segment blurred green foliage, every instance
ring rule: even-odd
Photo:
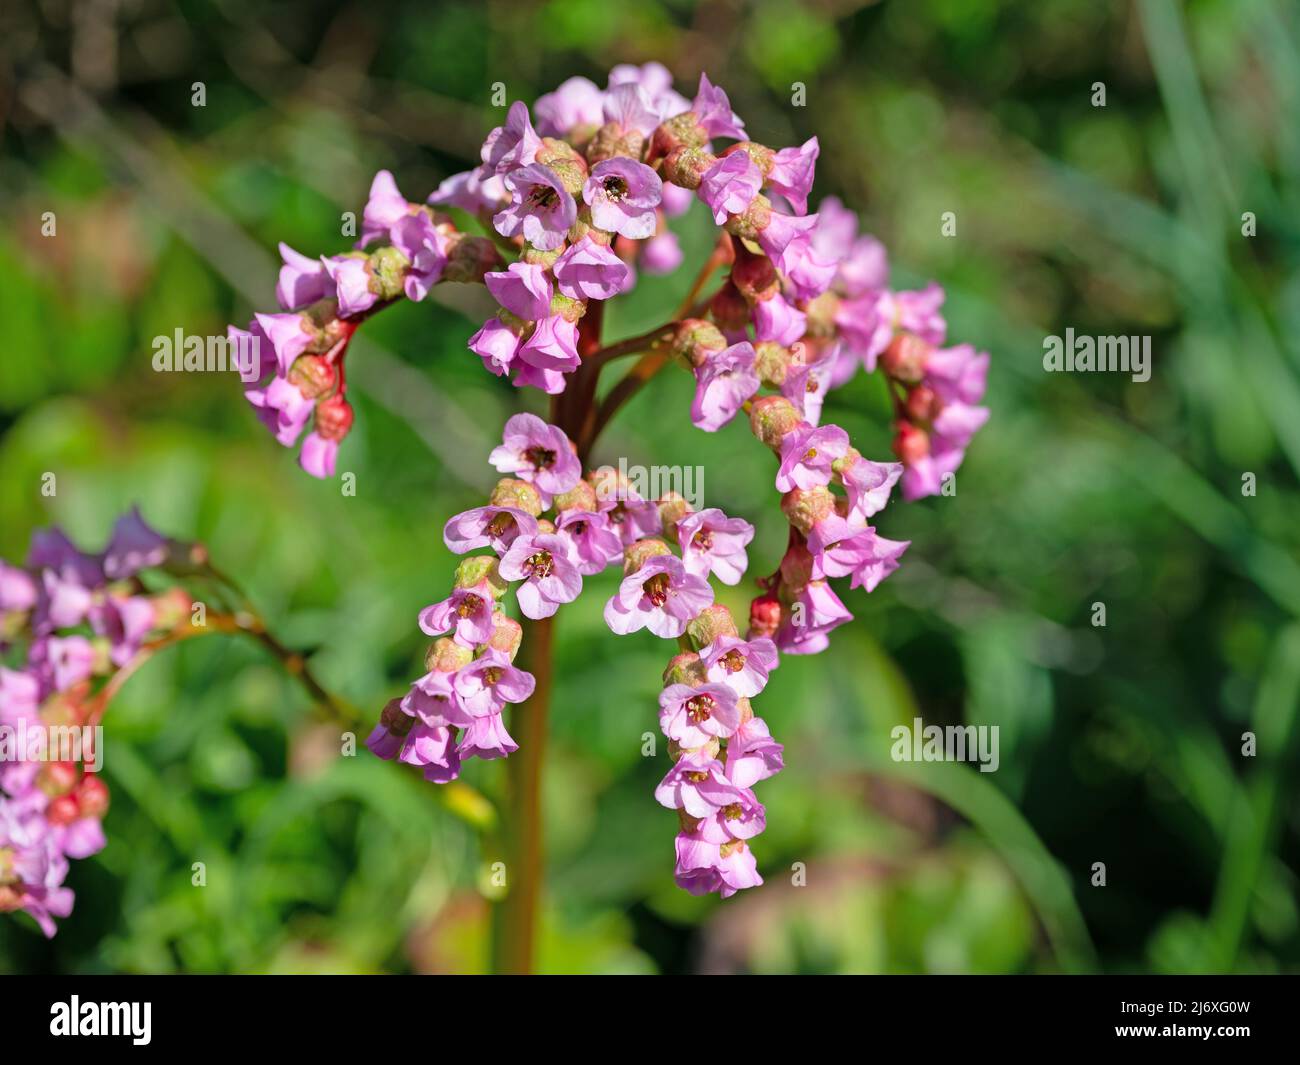
[[[755,139],[780,146],[821,137],[817,193],[840,195],[890,247],[896,282],[937,278],[948,288],[950,336],[992,351],[991,423],[971,448],[955,497],[889,508],[881,532],[914,541],[902,570],[871,596],[843,593],[857,616],[822,657],[784,660],[759,708],[787,749],[787,771],[763,787],[771,827],[757,849],[768,886],[725,903],[689,898],[671,885],[673,817],[650,797],[667,760],[641,758],[666,649],[649,635],[613,639],[599,617],[613,578],[596,579],[559,620],[558,673],[546,783],[548,882],[541,964],[547,971],[1274,971],[1300,968],[1296,727],[1300,600],[1300,22],[1282,0],[759,2],[343,3],[141,0],[130,5],[20,4],[3,15],[0,277],[0,554],[20,557],[32,528],[55,520],[92,548],[132,501],[169,534],[202,540],[334,691],[375,710],[417,671],[422,646],[414,615],[446,587],[453,567],[440,527],[490,482],[485,457],[506,415],[530,398],[488,377],[464,348],[474,320],[438,303],[399,307],[371,323],[354,362],[360,409],[340,465],[358,477],[355,499],[302,474],[249,415],[233,379],[153,373],[148,359],[155,334],[215,332],[271,304],[277,240],[313,254],[337,250],[339,211],[360,209],[373,170],[387,166],[413,200],[474,158],[497,80],[525,101],[579,72],[601,82],[613,62],[663,59],[690,89],[702,68],[727,89]],[[301,694],[257,648],[214,637],[172,649],[130,682],[114,705],[108,727],[109,847],[72,870],[77,909],[49,944],[24,920],[0,920],[0,971],[480,971],[485,963],[487,848],[417,780],[367,756],[338,759],[336,731],[310,725]],[[739,423],[712,437],[689,430],[686,377],[664,373],[625,410],[598,448],[596,459],[703,465],[708,502],[754,521],[753,573],[770,571],[785,539],[767,462]],[[889,728],[914,718],[1001,726],[1001,769],[891,763]],[[1154,337],[1153,380],[1042,373],[1042,337],[1065,330]],[[647,280],[607,326],[612,338],[655,324],[709,247],[704,217],[683,219],[684,276]],[[888,453],[887,405],[878,381],[860,378],[830,399],[827,414],[876,457]],[[494,795],[501,767],[477,763],[467,777]],[[940,236],[941,212],[957,212],[957,237]],[[58,473],[57,497],[40,496],[42,472]],[[1258,756],[1240,756],[1244,731],[1259,735]],[[44,211],[56,212],[57,237],[40,236]],[[206,863],[207,888],[191,887],[193,862]]]

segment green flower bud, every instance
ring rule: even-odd
[[[465,558],[458,565],[455,572],[454,587],[458,589],[474,588],[486,581],[489,585],[494,599],[502,599],[510,585],[499,575],[499,564],[496,556],[482,555]]]
[[[723,604],[714,603],[705,609],[687,625],[686,634],[697,651],[710,644],[720,636],[738,636],[738,630],[730,612]]]
[[[367,264],[370,291],[384,300],[394,299],[402,294],[406,273],[411,263],[402,252],[394,247],[382,247],[370,254]]]
[[[665,686],[676,684],[685,684],[695,688],[707,682],[707,674],[699,655],[694,652],[682,652],[672,658],[665,670],[663,677]]]
[[[780,396],[765,396],[754,400],[750,410],[750,419],[752,431],[760,441],[775,451],[779,451],[781,442],[785,435],[797,428],[802,422],[802,417],[787,398]]]
[[[544,509],[540,494],[532,484],[515,478],[501,478],[494,488],[490,497],[490,503],[494,506],[513,507],[536,517],[541,515]]]
[[[781,510],[793,526],[806,536],[816,524],[832,514],[835,509],[836,497],[826,486],[819,486],[806,490],[796,488],[784,494],[781,501]]]
[[[460,644],[450,637],[441,637],[432,643],[427,650],[425,658],[426,671],[453,673],[474,660],[474,651]]]

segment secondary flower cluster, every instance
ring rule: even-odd
[[[179,606],[172,595],[148,593],[137,576],[140,570],[160,564],[168,557],[170,544],[133,511],[118,520],[106,549],[97,555],[82,552],[57,528],[36,532],[24,567],[0,563],[0,652],[15,668],[0,664],[0,912],[25,910],[49,937],[55,933],[54,917],[67,917],[73,906],[73,891],[63,886],[69,859],[87,858],[105,845],[101,822],[109,803],[108,789],[96,772],[94,693],[118,670],[131,661],[151,635],[170,626]],[[65,742],[75,729],[76,743]]]

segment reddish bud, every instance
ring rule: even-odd
[[[768,593],[754,599],[750,606],[750,636],[772,636],[780,626],[782,618],[782,605],[775,595]]]
[[[87,773],[83,778],[75,793],[81,815],[96,818],[102,818],[109,808],[110,796],[109,789],[99,776]]]
[[[899,428],[893,442],[893,452],[906,465],[914,465],[929,454],[929,438],[925,431],[907,422],[899,423]]]
[[[932,349],[930,344],[914,334],[903,332],[895,334],[881,358],[881,364],[887,374],[904,383],[912,384],[920,381],[924,373],[925,363]]]
[[[317,403],[315,415],[315,429],[325,440],[341,441],[348,433],[353,423],[354,417],[353,408],[341,394],[337,394]]]

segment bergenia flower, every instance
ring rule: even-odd
[[[706,74],[701,73],[698,91],[691,107],[697,121],[709,138],[723,137],[742,141],[745,137],[743,121],[732,111],[726,92],[711,83]]]
[[[516,100],[509,108],[506,124],[493,129],[486,138],[481,150],[481,158],[485,166],[499,175],[504,175],[533,163],[541,142],[531,123],[526,104]]]
[[[537,532],[537,519],[523,510],[506,506],[483,506],[457,514],[448,521],[444,529],[444,541],[449,549],[458,554],[463,554],[481,547],[490,546],[500,555],[504,554],[516,537]]]
[[[523,581],[515,590],[520,608],[526,617],[533,619],[547,618],[553,615],[561,604],[571,602],[581,593],[582,579],[569,539],[553,533],[524,534],[516,538],[500,561],[500,574],[507,582]]]
[[[696,753],[683,757],[674,765],[655,790],[655,798],[662,805],[670,809],[683,809],[692,817],[702,818],[710,816],[723,807],[740,799],[741,790],[727,778],[722,763],[715,759]]]
[[[654,170],[642,163],[623,157],[614,157],[595,164],[582,190],[584,202],[589,206],[593,224],[599,229],[619,234],[630,239],[643,239],[653,235],[656,225],[655,211],[662,199],[662,181]]]
[[[543,165],[534,163],[505,175],[503,181],[511,199],[510,205],[493,216],[493,225],[502,236],[511,237],[521,234],[535,249],[552,252],[563,246],[567,232],[576,220],[576,203],[555,172]]]
[[[758,695],[766,685],[770,672],[778,663],[778,654],[775,644],[764,636],[748,641],[726,635],[718,637],[700,650],[699,654],[710,681],[729,685],[739,696],[751,698]]]
[[[370,285],[371,277],[367,259],[347,256],[322,259],[323,266],[333,284],[341,316],[346,317],[362,313],[373,307],[379,298]]]
[[[537,119],[537,131],[543,136],[565,138],[578,127],[599,127],[604,121],[603,110],[604,92],[586,77],[575,76],[566,80],[554,91],[538,98],[533,109]]]
[[[320,300],[333,293],[334,287],[321,260],[300,254],[283,242],[278,245],[283,264],[280,270],[276,292],[278,305],[285,311],[297,310]]]
[[[846,455],[850,445],[847,433],[838,426],[828,425],[797,430],[783,439],[781,449],[781,462],[776,477],[776,486],[782,493],[796,488],[807,489],[828,484],[832,475],[832,463]]]
[[[730,215],[739,215],[747,209],[758,194],[763,183],[762,171],[746,152],[736,151],[722,157],[703,175],[698,191],[698,196],[709,208],[717,224],[722,225]]]
[[[751,787],[757,782],[772,776],[783,768],[783,745],[773,740],[766,724],[762,719],[754,717],[740,726],[727,743],[725,769],[728,779],[738,787]]]
[[[772,166],[766,177],[766,184],[784,196],[799,215],[806,214],[809,194],[813,183],[816,160],[820,151],[818,139],[814,136],[800,147],[781,149],[774,154]]]
[[[485,367],[497,376],[503,376],[508,373],[515,360],[520,344],[519,335],[498,317],[492,317],[468,340],[468,348],[482,359]]]
[[[702,746],[714,738],[726,738],[733,734],[740,725],[741,713],[736,692],[727,685],[710,682],[696,687],[685,684],[671,684],[660,693],[660,725],[664,734],[685,748],[694,748]]]
[[[851,588],[863,587],[869,593],[886,577],[899,567],[899,560],[911,541],[894,541],[878,536],[874,528],[868,527],[829,547],[819,556],[819,568],[824,575],[830,577],[851,576]]]
[[[580,361],[577,349],[578,331],[576,325],[559,315],[553,315],[538,321],[531,335],[521,344],[516,353],[516,358],[524,363],[541,370],[550,370],[561,374],[571,372],[577,368]]]
[[[472,717],[479,718],[500,714],[506,705],[526,702],[532,696],[536,681],[531,674],[514,666],[506,654],[490,647],[481,656],[459,670],[453,680],[454,688],[461,705]]]
[[[697,388],[691,411],[691,420],[696,427],[708,431],[716,431],[731,420],[746,401],[757,392],[761,382],[755,367],[755,354],[753,346],[746,340],[709,355],[702,365],[696,368]]]
[[[491,452],[488,460],[499,472],[512,475],[531,483],[548,496],[569,492],[581,479],[582,469],[567,435],[560,429],[529,413],[521,413],[512,416],[505,424],[503,443]]]
[[[105,550],[103,565],[105,575],[111,579],[118,580],[129,578],[142,569],[161,565],[168,556],[168,540],[146,523],[137,506],[115,521],[110,540]]]
[[[687,515],[676,524],[676,533],[682,552],[682,560],[687,572],[706,577],[710,572],[725,584],[734,585],[739,583],[749,563],[745,549],[754,536],[754,527],[742,518],[728,518],[720,509],[710,508]]]
[[[453,631],[456,639],[470,647],[487,643],[491,638],[493,630],[493,598],[489,585],[485,581],[473,587],[455,589],[450,596],[423,609],[418,618],[419,627],[427,636],[438,636]]]
[[[612,530],[606,513],[575,509],[562,512],[557,521],[557,533],[567,538],[572,546],[572,556],[581,574],[587,576],[602,572],[608,565],[622,557],[623,545],[618,535]]]
[[[523,262],[511,263],[505,271],[489,272],[484,275],[484,281],[489,291],[501,306],[521,319],[535,321],[549,315],[553,293],[552,285],[545,269],[540,265]]]
[[[579,242],[568,247],[556,261],[552,269],[560,292],[569,298],[581,300],[595,299],[604,300],[609,299],[626,289],[630,276],[630,269],[608,246],[598,243],[587,234]]]
[[[409,205],[398,189],[392,174],[386,170],[381,170],[375,176],[372,182],[367,203],[364,209],[362,233],[355,246],[359,249],[365,248],[371,241],[382,238],[388,240],[389,229],[408,213]]]
[[[646,628],[661,638],[675,639],[685,631],[687,623],[714,600],[712,589],[704,578],[687,572],[682,562],[672,555],[659,555],[651,558],[637,570],[624,578],[617,593],[607,602],[604,613],[606,623],[614,633],[622,635]]]

